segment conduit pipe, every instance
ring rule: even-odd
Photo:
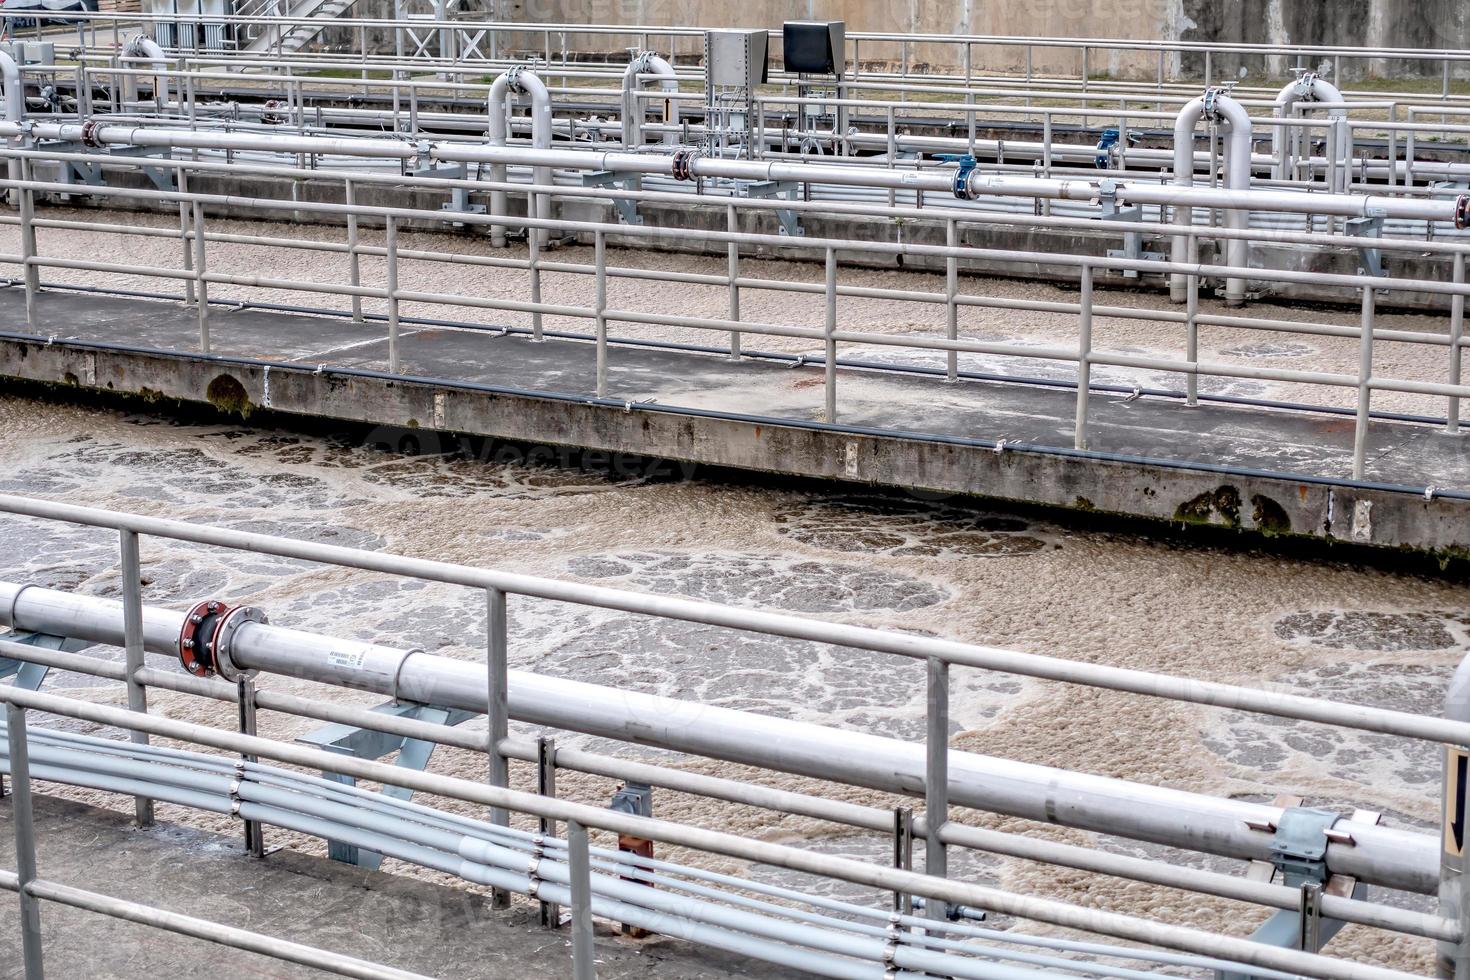
[[[124,46],[120,61],[125,62],[146,62],[154,66],[157,72],[153,77],[153,94],[155,102],[161,107],[169,105],[169,92],[168,77],[169,63],[163,50],[153,39],[145,34],[139,34],[130,39]],[[136,75],[125,74],[123,78],[124,102],[136,102],[138,99]]]
[[[531,104],[532,144],[534,149],[543,151],[550,150],[553,137],[551,99],[545,85],[532,70],[517,67],[504,72],[495,79],[490,88],[488,98],[488,139],[490,147],[506,148],[508,140],[509,118],[521,96],[529,97]],[[543,220],[550,219],[550,199],[547,194],[532,194],[528,202],[527,213]],[[503,191],[491,191],[491,214],[499,216],[507,215],[507,194]],[[539,185],[550,185],[553,180],[551,164],[534,164],[533,181]],[[492,225],[492,246],[504,247],[506,239],[506,225]],[[492,162],[491,181],[506,182],[505,164]],[[536,236],[538,244],[546,245],[548,231],[543,228],[527,231]]]
[[[890,792],[922,795],[926,759],[923,745],[513,670],[509,682],[510,716],[524,722]],[[950,752],[950,793],[953,804],[1247,860],[1270,860],[1272,835],[1252,828],[1278,822],[1281,808],[1213,797],[967,753]],[[482,713],[486,711],[487,670],[480,664],[371,644],[359,644],[266,624],[244,623],[235,634],[230,653],[235,666]],[[1331,870],[1370,883],[1427,894],[1438,888],[1439,864],[1436,838],[1382,827],[1353,828],[1354,844],[1333,843],[1327,852]],[[0,583],[0,625],[116,645],[122,644],[122,611],[120,602],[10,583]],[[143,619],[145,649],[176,657],[185,613],[146,606]]]
[[[7,135],[11,146],[22,147],[27,143],[22,127],[26,108],[23,82],[18,64],[10,54],[0,51],[0,99],[3,103],[5,122],[14,126],[15,132]],[[20,158],[12,158],[7,163],[7,176],[12,181],[20,181],[22,171]],[[21,190],[15,187],[9,195],[12,206],[19,206]]]
[[[1335,86],[1313,73],[1304,73],[1281,89],[1274,102],[1273,117],[1282,118],[1289,116],[1294,105],[1301,101],[1336,103],[1326,111],[1328,117],[1334,119],[1347,119],[1347,109],[1341,105],[1345,100],[1343,94]],[[1288,133],[1285,127],[1275,126],[1272,131],[1273,180],[1289,180],[1289,170],[1287,157],[1288,147],[1296,141],[1296,131]],[[1337,140],[1338,126],[1329,127],[1328,149],[1326,153],[1329,172],[1335,174],[1331,188],[1334,193],[1341,192],[1345,184],[1345,174],[1340,173],[1339,163],[1342,158],[1342,147]]]
[[[1194,132],[1199,120],[1208,118],[1221,123],[1227,134],[1225,161],[1225,186],[1231,192],[1250,192],[1252,148],[1251,120],[1245,110],[1238,102],[1219,92],[1212,91],[1186,104],[1177,117],[1174,134],[1174,183],[1176,187],[1191,187],[1194,180]],[[1244,239],[1231,239],[1227,245],[1227,265],[1243,269],[1248,263],[1248,242]],[[1245,298],[1245,279],[1229,278],[1226,282],[1226,301],[1229,306],[1242,306]],[[1175,303],[1185,303],[1188,293],[1188,279],[1183,273],[1171,275],[1170,296]],[[1176,236],[1172,242],[1172,261],[1183,264],[1189,261],[1189,240],[1187,236]],[[1226,226],[1232,229],[1245,230],[1249,224],[1249,211],[1233,209],[1226,212]],[[1186,227],[1193,225],[1192,209],[1187,206],[1175,206],[1174,223]]]
[[[643,127],[646,113],[644,101],[638,98],[637,93],[641,85],[648,83],[639,76],[656,75],[661,89],[664,93],[678,93],[679,86],[674,69],[666,59],[654,52],[645,52],[630,62],[622,78],[622,144],[625,150],[635,150],[643,146]],[[679,102],[675,99],[665,97],[663,104],[662,122],[665,127],[661,141],[668,146],[678,144]]]
[[[547,175],[552,168],[675,176],[674,157],[664,154],[479,145],[446,141],[414,144],[399,140],[317,137],[270,133],[208,132],[156,126],[110,125],[99,119],[80,124],[34,123],[25,128],[0,121],[0,137],[14,137],[28,130],[40,138],[88,142],[92,145],[127,144],[188,149],[245,150],[325,156],[476,163],[493,166],[530,166]],[[1470,222],[1470,195],[1448,200],[1252,189],[1238,190],[1102,178],[1077,179],[992,175],[973,172],[965,188],[969,196],[1008,196],[1096,203],[1102,179],[1112,181],[1119,203],[1361,217],[1382,213],[1386,218],[1449,223],[1462,227]],[[901,171],[843,165],[721,159],[694,155],[686,161],[690,176],[758,181],[770,180],[952,194],[954,190],[953,170]]]

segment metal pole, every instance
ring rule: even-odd
[[[237,682],[238,727],[241,734],[251,736],[256,735],[256,718],[257,708],[255,684],[250,677],[241,676]],[[245,820],[244,825],[244,840],[247,851],[256,858],[264,858],[263,828],[258,821]],[[258,761],[253,755],[242,755],[241,765]]]
[[[207,269],[206,264],[205,220],[203,203],[195,201],[193,208],[194,241],[193,246],[196,283],[197,309],[201,353],[210,353],[211,347],[208,300],[208,287],[205,278]]]
[[[120,534],[120,572],[122,579],[122,595],[125,663],[128,706],[130,710],[147,714],[147,688],[137,679],[137,673],[145,664],[139,537],[134,531],[122,530]],[[152,800],[138,795],[135,799],[135,819],[139,827],[150,827],[154,820]],[[138,731],[130,731],[129,736],[132,743],[145,745],[149,743],[148,734]]]
[[[947,338],[952,341],[958,340],[958,308],[956,300],[958,288],[957,256],[952,252],[946,255],[946,288],[945,295],[947,322]],[[957,380],[958,373],[957,369],[958,351],[950,350],[947,354],[947,380],[953,382]],[[946,244],[951,250],[957,246],[957,223],[953,218],[946,222]]]
[[[927,661],[927,709],[925,802],[926,850],[925,874],[938,877],[947,877],[947,857],[940,831],[948,820],[949,798],[948,750],[949,738],[949,663],[934,656]],[[942,920],[946,917],[945,902],[930,899],[925,905],[928,918]]]
[[[29,158],[22,158],[19,165],[21,181],[25,182],[20,192],[19,217],[20,221],[22,254],[24,262],[23,273],[26,319],[28,329],[36,330],[35,302],[39,286],[39,270],[34,261],[37,253],[37,244],[34,220],[34,195],[28,185],[31,178],[31,162]]]
[[[1186,361],[1194,365],[1198,360],[1200,278],[1198,274],[1192,273],[1186,276]],[[1192,407],[1198,405],[1198,370],[1191,369],[1186,377],[1186,404]],[[1199,239],[1197,235],[1190,234],[1188,248],[1189,262],[1193,265],[1197,265],[1199,260]]]
[[[893,867],[903,870],[912,870],[914,831],[913,811],[911,807],[900,806],[893,809]],[[893,894],[893,911],[899,914],[908,915],[911,910],[911,897],[900,890]]]
[[[30,781],[25,709],[9,702],[6,706],[7,732],[12,783],[12,814],[16,847],[24,970],[25,980],[43,980],[43,955],[40,925],[40,900],[29,892],[28,887],[37,877],[34,822]]]
[[[739,223],[735,204],[727,205],[727,229],[732,238],[727,247],[729,295],[729,305],[728,318],[733,322],[740,322],[740,290],[738,282],[740,271],[739,244],[733,237],[739,230]],[[741,333],[737,330],[730,333],[730,355],[734,360],[741,357]]]
[[[1457,385],[1461,382],[1463,360],[1462,347],[1464,328],[1465,297],[1463,293],[1455,293],[1451,299],[1451,318],[1449,335],[1450,347],[1450,359],[1448,380],[1450,384]],[[1452,396],[1448,399],[1446,432],[1457,433],[1460,428],[1460,397]],[[1464,285],[1466,260],[1464,253],[1455,253],[1453,280],[1456,285]]]
[[[1358,403],[1355,427],[1352,469],[1353,479],[1363,480],[1366,468],[1366,453],[1371,406],[1372,389],[1370,385],[1373,365],[1373,340],[1375,293],[1373,287],[1364,287],[1363,291],[1360,330],[1360,359],[1358,377]]]
[[[399,369],[399,302],[397,296],[399,283],[397,219],[389,215],[386,219],[386,243],[388,323],[388,344],[389,350],[388,367],[389,373],[397,373]]]
[[[1092,341],[1092,319],[1093,271],[1091,265],[1084,265],[1081,270],[1081,290],[1079,316],[1079,347],[1076,412],[1074,435],[1074,447],[1082,451],[1088,447],[1087,421]]]
[[[356,200],[356,186],[354,181],[349,179],[344,182],[344,200],[349,209],[346,220],[350,283],[354,288],[361,285],[360,257],[358,253],[359,239],[358,217],[355,210]],[[363,322],[362,297],[355,294],[351,298],[352,313],[354,322]]]
[[[572,900],[573,962],[573,975],[576,980],[596,980],[594,938],[591,908],[591,881],[589,848],[587,831],[579,822],[572,820],[567,825],[568,865]]]
[[[533,341],[543,340],[543,317],[539,307],[542,301],[540,261],[540,250],[542,234],[539,229],[528,227],[526,233],[528,248],[528,263],[530,283],[531,302],[536,308],[531,313]],[[532,197],[527,198],[528,217],[533,216]]]
[[[825,420],[829,423],[835,423],[837,419],[836,396],[836,362],[837,354],[834,336],[837,326],[837,270],[835,249],[828,247],[825,253],[825,300],[826,304],[824,361],[825,385]]]
[[[508,626],[506,593],[501,589],[486,589],[487,607],[487,749],[489,782],[493,787],[509,788],[508,759],[500,747],[508,733],[509,706],[508,693]],[[498,826],[509,826],[509,811],[502,807],[491,807],[490,822]],[[508,908],[510,903],[509,891],[497,889],[493,891],[492,903],[495,908]]]
[[[607,287],[605,233],[601,230],[594,232],[595,278],[595,301],[594,306],[596,345],[596,392],[598,397],[605,397],[607,393],[608,360],[607,341],[607,322],[605,314],[607,303]]]
[[[536,743],[537,777],[537,791],[539,795],[550,798],[556,798],[557,752],[554,739],[546,736],[539,736]],[[540,924],[545,928],[560,928],[560,906],[543,900],[539,902]],[[539,829],[542,837],[555,837],[557,833],[557,821],[542,815],[539,819]]]

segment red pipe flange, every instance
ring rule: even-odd
[[[184,669],[194,676],[207,677],[215,673],[214,650],[214,637],[216,628],[226,609],[225,604],[216,600],[204,600],[188,611],[178,641],[179,660]]]

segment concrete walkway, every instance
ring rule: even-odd
[[[405,325],[400,336],[401,380],[368,376],[388,368],[384,323],[215,307],[210,314],[213,359],[198,358],[198,317],[180,304],[63,292],[42,293],[35,328],[25,329],[21,290],[0,290],[0,332],[49,336],[45,352],[14,337],[0,351],[0,374],[234,405],[208,388],[226,372],[250,406],[383,424],[440,429],[816,477],[983,495],[1051,505],[1460,554],[1470,552],[1464,500],[1423,500],[1422,488],[1470,489],[1470,439],[1424,425],[1375,421],[1370,430],[1367,481],[1419,489],[1388,494],[1350,482],[1354,422],[1351,417],[1206,404],[1191,408],[1174,399],[1094,394],[1090,416],[1090,458],[1072,454],[1075,394],[1072,390],[1003,382],[945,383],[938,378],[847,368],[838,371],[838,431],[823,425],[823,370],[816,367],[639,346],[611,348],[609,399],[595,401],[595,348],[583,342]],[[471,394],[497,401],[470,411]],[[607,417],[618,413],[639,419],[638,427]],[[997,455],[993,446],[1004,439],[1011,450]]]
[[[570,932],[541,929],[531,904],[519,901],[510,911],[491,911],[487,899],[456,888],[358,868],[285,850],[258,860],[246,856],[238,840],[165,823],[146,830],[135,829],[123,813],[37,795],[38,872],[42,878],[199,917],[436,977],[492,980],[570,976]],[[317,971],[167,932],[47,903],[41,913],[47,977],[129,980],[320,977]],[[600,929],[596,942],[599,978],[720,980],[771,975],[768,966],[665,938],[636,941]],[[0,891],[0,978],[20,978],[19,905],[14,893]],[[15,869],[14,839],[9,832],[12,798],[0,802],[0,867]]]

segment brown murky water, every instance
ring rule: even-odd
[[[353,438],[186,423],[0,397],[0,491],[361,547],[771,609],[1119,665],[1312,693],[1347,701],[1437,713],[1446,680],[1470,642],[1466,586],[1439,579],[1245,552],[1200,549],[974,509],[966,504],[849,492],[693,483],[670,473],[605,472],[555,466],[557,453],[498,449],[471,459],[418,434],[426,455],[387,453]],[[1438,754],[1429,746],[974,671],[955,672],[954,744],[973,751],[1227,796],[1263,798],[1290,791],[1315,804],[1381,809],[1395,826],[1430,826],[1437,816]],[[510,631],[514,667],[904,738],[922,736],[923,667],[877,655],[513,598]],[[468,590],[144,539],[145,601],[179,607],[212,595],[264,606],[275,623],[474,659],[483,655],[484,603]],[[953,873],[1079,903],[1246,934],[1263,916],[1252,908],[969,853],[953,858]],[[0,517],[0,577],[105,596],[119,590],[115,539],[107,532]],[[659,793],[659,814],[875,860],[886,860],[888,842],[809,821]],[[1330,947],[1341,955],[1427,970],[1430,945],[1349,928]],[[963,820],[1233,871],[1239,863],[1212,860],[969,812]],[[152,705],[175,717],[232,725],[232,707],[153,692]],[[61,676],[49,682],[74,696],[120,704],[117,686]],[[563,775],[564,796],[605,804],[610,783]],[[481,778],[483,759],[440,749],[433,769]],[[361,702],[364,696],[270,677],[268,687]],[[291,738],[313,727],[296,719],[265,715],[264,734]],[[226,819],[164,807],[166,818],[231,831]],[[895,802],[867,791],[821,786],[821,791],[885,806]],[[727,764],[681,759],[690,770],[750,776]],[[274,832],[270,839],[319,853],[322,843]],[[810,781],[766,775],[772,785],[815,787]],[[562,743],[609,745],[566,736]]]

